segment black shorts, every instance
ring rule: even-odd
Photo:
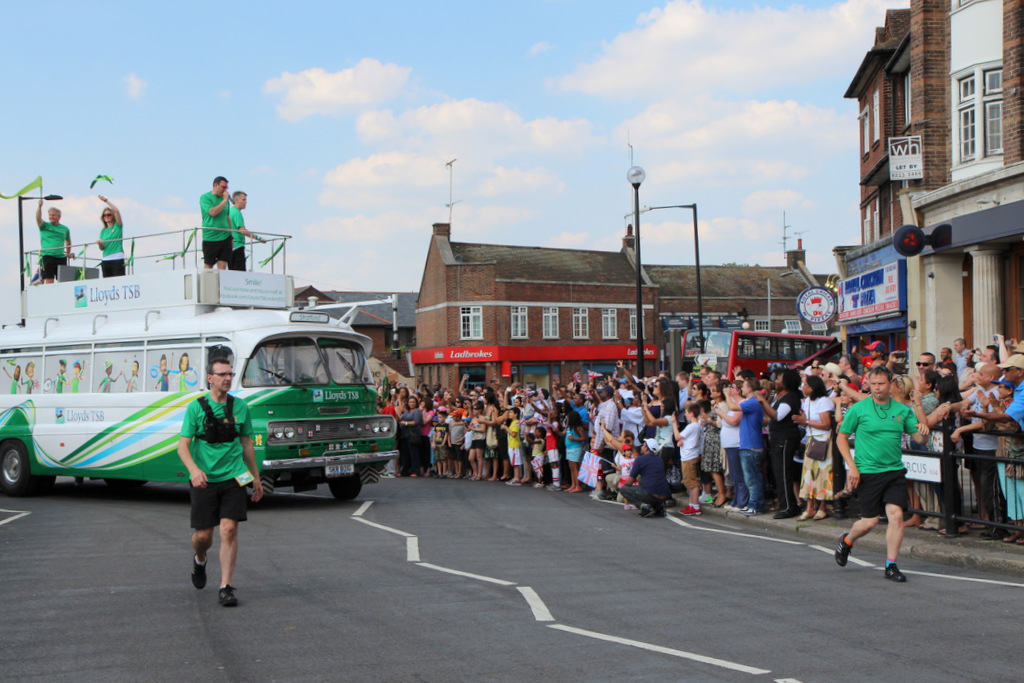
[[[229,235],[226,239],[215,241],[203,240],[203,248],[204,264],[208,266],[213,267],[217,262],[222,261],[226,263],[230,261],[233,248],[233,242]]]
[[[42,257],[41,277],[44,279],[54,279],[56,278],[58,266],[67,265],[68,261],[66,257],[47,256]]]
[[[231,254],[231,257],[228,263],[228,269],[236,271],[246,271],[246,250],[244,246],[241,247],[234,248]]]
[[[101,261],[101,270],[104,278],[122,276],[126,274],[125,262],[124,259],[118,259],[116,260],[105,260]]]
[[[876,473],[861,474],[855,494],[860,504],[862,518],[870,518],[882,516],[885,512],[885,504],[895,504],[905,511],[909,505],[909,498],[907,489],[906,468],[901,470]]]
[[[210,529],[219,525],[221,519],[229,519],[237,521],[245,521],[247,517],[247,503],[249,495],[247,487],[239,485],[235,479],[231,479],[222,482],[210,483],[204,488],[197,488],[190,485],[191,505],[191,525],[193,529]]]

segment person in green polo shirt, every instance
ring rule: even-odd
[[[48,222],[43,222],[42,215],[43,199],[39,199],[36,215],[36,221],[40,231],[41,278],[44,284],[54,283],[59,265],[67,265],[68,260],[71,256],[71,244],[69,227],[60,224],[61,211],[54,207],[48,208]]]
[[[228,192],[228,180],[219,175],[213,182],[213,190],[200,196],[203,233],[203,252],[205,269],[212,269],[215,264],[218,269],[227,269],[233,246],[229,210],[230,196]]]
[[[229,211],[229,217],[234,230],[232,234],[233,240],[233,249],[229,266],[229,270],[246,271],[246,262],[245,247],[247,238],[252,238],[262,242],[264,241],[247,230],[242,212],[247,207],[247,193],[239,191],[232,193],[232,205]]]
[[[196,589],[205,588],[207,553],[213,542],[213,527],[219,526],[221,542],[219,555],[221,572],[220,604],[226,607],[236,606],[238,602],[231,583],[238,550],[237,529],[238,523],[247,519],[247,484],[253,484],[252,502],[258,502],[262,497],[263,491],[252,442],[253,430],[249,409],[245,402],[228,394],[234,375],[230,362],[224,358],[214,358],[207,365],[207,375],[210,391],[189,404],[186,410],[177,448],[178,454],[190,476],[192,542],[194,553],[191,580]]]
[[[107,205],[101,214],[101,220],[103,227],[100,234],[100,238],[96,243],[102,252],[101,270],[104,278],[126,275],[125,258],[122,245],[123,229],[123,222],[119,209],[104,196],[98,194],[98,199]]]
[[[841,566],[846,566],[854,542],[868,533],[876,526],[883,511],[889,519],[886,534],[887,555],[884,578],[898,582],[907,581],[896,564],[904,532],[904,511],[908,506],[906,471],[902,458],[901,437],[903,433],[911,435],[915,442],[924,445],[928,440],[929,428],[925,422],[920,421],[911,408],[890,398],[892,375],[888,367],[880,365],[872,368],[865,377],[871,396],[852,405],[844,415],[836,443],[847,467],[847,488],[855,492],[861,507],[861,519],[854,524],[849,533],[842,535],[835,553],[836,562]],[[855,455],[851,454],[849,435],[855,435]]]

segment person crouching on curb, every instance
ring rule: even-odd
[[[623,498],[634,503],[640,503],[640,517],[666,517],[665,505],[672,493],[665,475],[664,463],[658,453],[658,443],[653,439],[646,439],[642,443],[640,456],[636,458],[629,476],[623,476],[620,482],[619,491]]]
[[[846,566],[854,542],[869,533],[878,523],[883,510],[889,521],[886,533],[887,555],[884,578],[897,582],[906,582],[896,563],[904,534],[903,515],[909,503],[906,481],[906,469],[902,461],[901,434],[909,434],[917,444],[927,444],[929,431],[928,425],[919,422],[911,408],[892,399],[890,393],[892,374],[886,366],[874,366],[865,375],[872,397],[854,403],[845,414],[836,443],[847,466],[847,487],[855,492],[860,504],[862,517],[854,524],[849,533],[841,535],[834,559],[840,567]],[[856,455],[851,455],[849,441],[850,434],[855,435]]]
[[[237,530],[238,523],[247,519],[247,484],[253,483],[252,502],[258,502],[262,497],[263,491],[252,442],[253,430],[249,409],[245,402],[228,394],[234,374],[230,363],[224,358],[215,358],[207,364],[207,378],[211,392],[191,402],[186,409],[177,449],[179,456],[190,475],[192,543],[194,553],[191,580],[196,589],[203,589],[206,584],[207,552],[213,544],[213,527],[219,526],[221,542],[220,549],[221,585],[218,600],[222,606],[232,607],[238,604],[231,582],[238,551]]]

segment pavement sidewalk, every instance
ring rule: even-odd
[[[913,567],[909,560],[917,559],[952,566],[1024,578],[1024,546],[981,538],[980,531],[971,531],[954,538],[947,538],[934,531],[926,531],[907,527],[900,554],[900,567]],[[702,517],[723,517],[730,523],[797,538],[833,549],[843,533],[849,531],[857,518],[841,519],[830,517],[821,521],[798,521],[794,518],[775,520],[771,511],[748,518],[737,512],[702,504]],[[885,542],[886,524],[879,524],[872,532],[857,541],[854,551],[867,551],[885,556]],[[679,517],[677,508],[669,508],[669,514]],[[932,519],[932,524],[941,521]]]

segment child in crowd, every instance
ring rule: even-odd
[[[446,477],[461,478],[462,472],[462,460],[461,453],[465,439],[466,431],[466,425],[464,419],[464,411],[460,408],[455,408],[447,418],[450,449],[448,467]]]
[[[570,410],[567,415],[566,424],[566,458],[569,463],[571,478],[571,485],[567,492],[573,493],[583,491],[578,478],[580,463],[582,459],[586,437],[586,432],[580,414],[575,410]]]
[[[531,466],[535,472],[537,481],[532,485],[536,488],[541,488],[544,486],[543,479],[543,466],[545,455],[545,444],[547,431],[544,426],[539,424],[535,426],[533,433],[528,437],[532,442]]]
[[[514,406],[507,411],[508,420],[501,425],[501,429],[507,433],[508,437],[507,449],[513,470],[512,478],[505,483],[511,486],[519,486],[523,484],[522,473],[522,458],[520,428],[520,409]]]
[[[701,515],[699,495],[700,491],[699,464],[703,448],[703,431],[701,423],[701,406],[699,401],[691,401],[684,406],[684,414],[688,423],[680,434],[676,420],[671,421],[677,442],[680,446],[680,452],[683,483],[688,492],[690,503],[679,513],[685,516],[697,516]]]
[[[561,491],[561,487],[559,461],[559,456],[556,429],[553,423],[548,429],[540,428],[544,434],[545,446],[545,450],[551,471],[552,483],[547,489],[551,491]]]
[[[615,471],[609,473],[606,477],[605,483],[610,490],[617,491],[619,482],[623,479],[630,476],[633,464],[637,456],[634,446],[635,437],[632,431],[628,429],[624,430],[617,440],[607,429],[602,426],[604,442],[609,446],[616,450],[615,461],[613,466]],[[638,508],[618,493],[618,502],[624,502],[624,510],[634,510]]]
[[[450,432],[450,426],[448,422],[447,408],[442,404],[437,407],[433,420],[433,441],[435,468],[435,476],[447,478],[449,474]]]

